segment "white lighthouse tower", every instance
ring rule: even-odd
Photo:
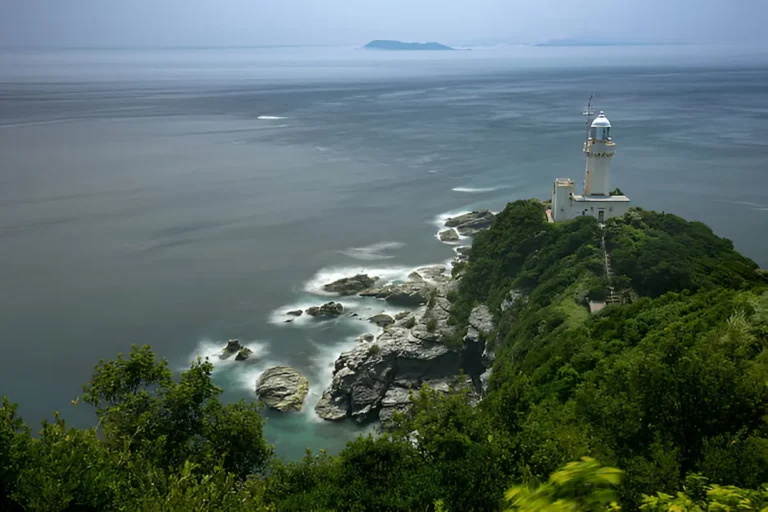
[[[584,151],[586,155],[586,167],[584,191],[584,196],[610,196],[610,185],[609,172],[610,162],[615,150],[615,145],[610,136],[611,124],[602,110],[591,124],[589,137],[584,146]]]
[[[609,218],[623,215],[629,211],[630,199],[623,195],[611,195],[610,174],[610,164],[616,145],[611,137],[611,125],[603,111],[589,124],[588,134],[583,150],[586,156],[586,166],[583,195],[576,195],[573,180],[566,178],[559,178],[555,180],[552,196],[552,206],[547,215],[555,222],[568,220],[581,216],[592,216],[603,222]],[[591,114],[588,106],[587,115]]]

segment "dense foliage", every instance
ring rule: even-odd
[[[175,379],[164,361],[158,361],[148,347],[134,349],[128,357],[99,363],[80,400],[95,407],[100,423],[92,429],[70,429],[58,415],[34,435],[16,416],[16,407],[5,399],[0,410],[0,509],[45,510],[601,510],[762,510],[768,499],[768,418],[768,287],[755,265],[704,226],[666,214],[635,210],[601,228],[589,217],[552,225],[546,222],[542,203],[534,200],[514,202],[498,215],[491,230],[477,235],[456,296],[452,322],[461,328],[474,305],[485,302],[496,314],[497,330],[486,335],[496,354],[488,393],[476,408],[470,405],[466,388],[446,395],[423,389],[390,433],[357,438],[336,456],[309,453],[299,462],[276,461],[262,436],[262,422],[256,406],[244,403],[223,405],[211,380],[211,362],[199,361]],[[609,288],[622,290],[623,301],[591,316],[586,302],[603,298]],[[604,245],[610,254],[615,276],[606,277]]]

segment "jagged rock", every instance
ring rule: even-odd
[[[504,298],[500,307],[502,312],[507,310],[513,306],[517,301],[521,300],[524,296],[522,292],[514,289],[509,292],[508,296]]]
[[[391,316],[383,313],[367,318],[370,322],[382,327],[393,324],[395,321]]]
[[[466,236],[471,236],[479,231],[490,227],[495,217],[490,211],[485,209],[472,212],[452,218],[450,218],[446,221],[445,226],[451,228],[456,228],[459,234]]]
[[[423,282],[423,277],[416,271],[414,271],[409,274],[408,274],[407,278],[412,281]]]
[[[438,233],[438,237],[440,241],[447,242],[453,242],[459,240],[459,236],[455,229],[451,228]]]
[[[370,333],[365,333],[367,334],[360,335],[357,339],[358,342],[370,342],[374,341],[375,337],[374,335]]]
[[[232,339],[228,341],[226,346],[223,350],[219,357],[221,360],[225,360],[241,350],[243,348],[238,339]]]
[[[442,343],[450,339],[454,332],[454,327],[448,324],[451,305],[449,301],[443,297],[435,297],[434,307],[428,309],[411,330],[412,335],[416,338],[423,341],[436,342]]]
[[[446,265],[431,265],[433,266],[422,267],[416,270],[423,278],[437,283],[446,281],[451,278],[445,274],[446,270]]]
[[[397,313],[394,318],[395,318],[396,321],[398,321],[411,315],[411,312],[409,311],[402,311],[404,312]]]
[[[400,323],[386,326],[375,343],[362,343],[339,357],[334,366],[332,383],[316,407],[317,414],[323,418],[336,420],[346,416],[361,422],[378,419],[386,423],[392,419],[395,411],[402,410],[407,406],[405,399],[409,386],[416,390],[425,382],[442,390],[455,378],[461,367],[481,368],[479,362],[480,350],[470,354],[463,348],[449,348],[445,343],[453,333],[454,328],[448,324],[450,303],[443,297],[436,297],[431,307],[424,308],[420,318],[411,329],[405,327],[406,319],[417,318],[409,314],[401,317]],[[468,366],[465,357],[474,357],[474,362]]]
[[[493,362],[495,359],[495,352],[492,346],[488,342],[487,341],[481,356],[481,363],[484,367],[489,368],[491,367]]]
[[[306,310],[306,314],[315,317],[334,317],[339,315],[343,313],[344,309],[342,304],[333,301],[327,303],[320,306],[315,306],[311,307]]]
[[[484,305],[479,305],[472,309],[468,322],[469,325],[467,334],[464,339],[465,342],[472,342],[476,343],[480,341],[480,333],[488,334],[494,328],[493,317],[488,307]]]
[[[280,411],[300,410],[309,388],[307,378],[296,370],[285,366],[278,366],[267,369],[259,378],[256,385],[256,392],[259,398],[270,407]]]
[[[289,311],[286,313],[287,315],[296,316],[301,316],[303,313],[304,312],[300,309],[296,310]]]
[[[468,257],[471,250],[471,246],[461,246],[456,248],[455,250],[459,255]]]
[[[489,379],[490,379],[491,371],[492,371],[489,367],[484,373],[480,375],[481,391],[484,396],[487,392]]]
[[[236,354],[235,360],[239,361],[243,361],[249,358],[250,356],[253,352],[250,348],[244,347]]]
[[[339,421],[346,418],[349,407],[345,397],[331,397],[331,392],[325,391],[315,408],[315,412],[323,419],[331,421]]]
[[[372,278],[365,274],[359,274],[352,277],[343,278],[323,286],[325,291],[333,292],[343,296],[354,295],[362,291],[373,287],[378,278],[377,276]]]
[[[429,301],[430,289],[431,288],[422,283],[402,283],[404,284],[394,285],[385,299],[389,303],[400,306],[411,307],[417,306]]]
[[[392,304],[407,307],[413,307],[428,302],[431,288],[428,284],[423,282],[412,281],[403,283],[390,285],[385,287],[365,290],[360,293],[360,296],[382,298]]]

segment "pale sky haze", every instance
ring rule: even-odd
[[[196,47],[282,45],[360,45],[372,39],[432,40],[455,45],[539,42],[557,38],[585,38],[615,41],[681,43],[732,43],[768,46],[768,0],[382,0],[0,0],[0,47]]]

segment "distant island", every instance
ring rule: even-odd
[[[405,42],[393,40],[373,40],[364,46],[365,49],[404,51],[446,51],[455,50],[454,48],[435,42],[420,43],[410,42]]]

